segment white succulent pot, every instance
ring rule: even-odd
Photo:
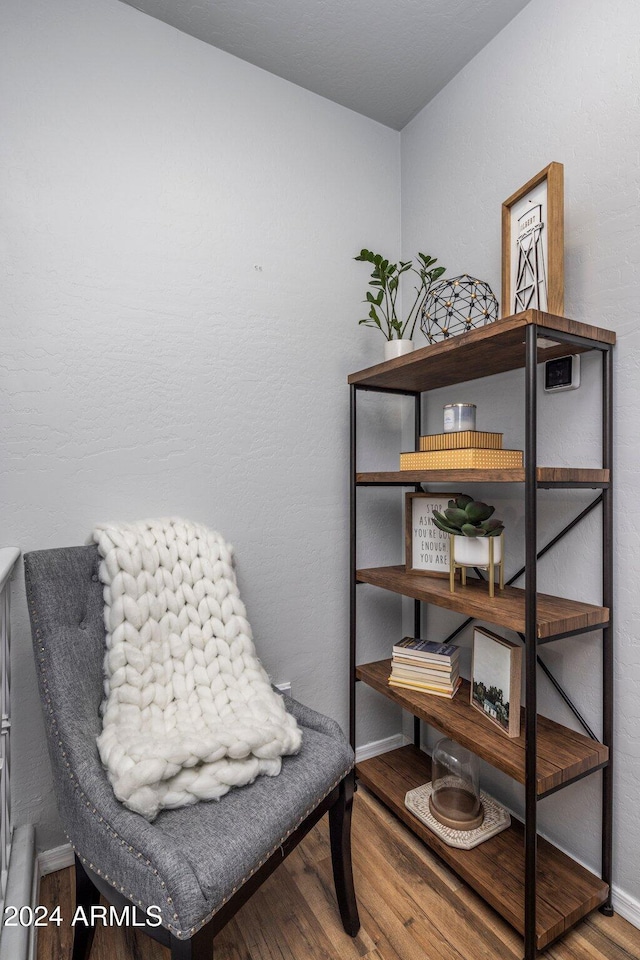
[[[454,548],[454,558],[455,562],[463,565],[483,567],[489,565],[489,543],[493,541],[494,556],[493,558],[496,565],[502,560],[502,537],[498,536],[493,538],[483,537],[472,538],[463,536],[453,536]]]
[[[393,339],[385,341],[385,349],[384,353],[385,361],[393,359],[411,352],[414,350],[414,341],[407,339]]]

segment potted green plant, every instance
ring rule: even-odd
[[[451,588],[453,593],[453,575],[456,566],[462,567],[462,582],[465,583],[465,567],[486,568],[490,570],[490,596],[493,596],[493,565],[500,565],[500,586],[504,583],[503,564],[503,539],[504,523],[493,516],[495,508],[483,502],[475,500],[467,495],[460,495],[449,501],[448,506],[443,512],[433,511],[433,521],[438,528],[451,536]]]
[[[418,317],[432,284],[445,272],[445,267],[433,267],[437,260],[423,253],[418,253],[418,268],[414,267],[412,261],[393,263],[381,255],[363,248],[355,260],[370,263],[373,267],[369,284],[373,291],[367,290],[365,303],[369,304],[369,315],[360,320],[359,324],[379,329],[386,338],[385,351],[385,360],[413,351],[413,335]],[[396,305],[401,276],[410,271],[415,274],[419,281],[415,286],[415,299],[403,322],[398,315]]]

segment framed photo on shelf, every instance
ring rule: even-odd
[[[511,738],[518,737],[520,733],[522,648],[517,645],[482,628],[476,627],[473,634],[473,648],[471,690],[471,705]]]
[[[552,162],[525,184],[502,204],[502,317],[516,314],[528,309],[536,309],[563,317],[564,305],[564,203],[563,164]]]
[[[460,493],[442,493],[417,492],[405,494],[405,542],[406,556],[405,565],[407,573],[416,573],[439,577],[449,577],[449,535],[438,529],[433,521],[432,510],[442,511],[447,508],[450,499],[457,497]]]

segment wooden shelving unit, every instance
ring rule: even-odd
[[[615,332],[534,310],[529,310],[485,326],[360,371],[349,376],[348,383],[354,386],[410,393],[420,393],[526,367],[526,329],[535,325],[542,340],[536,350],[538,363],[567,354],[567,343],[571,353],[579,353],[602,347],[608,348],[615,344]],[[547,346],[548,341],[556,339],[555,345]]]
[[[520,483],[525,481],[525,468],[503,470],[482,470],[474,469],[414,471],[371,472],[357,473],[356,480],[357,485],[388,485],[411,486],[420,483],[470,483],[477,482]],[[538,486],[544,488],[557,486],[603,488],[609,484],[610,470],[597,469],[540,467],[536,470]]]
[[[404,800],[407,791],[431,779],[431,764],[427,755],[413,746],[407,746],[357,764],[357,775],[360,781],[380,798],[395,814],[519,932],[524,934],[524,831],[522,823],[514,819],[509,829],[467,852],[446,845],[405,807]],[[542,950],[577,922],[606,901],[609,886],[544,839],[538,838],[538,848],[535,944],[538,950]]]
[[[407,573],[403,565],[357,570],[356,577],[358,582],[371,584],[408,597],[472,616],[517,632],[525,632],[525,590],[513,587],[506,587],[492,598],[488,596],[486,583],[468,578],[466,587],[457,583],[455,593],[450,592],[448,579],[431,578],[415,573]],[[609,622],[609,610],[603,607],[539,593],[537,599],[536,636],[538,640],[556,639],[569,633],[584,632],[601,628]]]
[[[612,462],[613,332],[532,309],[351,375],[351,515],[350,736],[355,745],[356,719],[356,683],[360,680],[414,716],[414,745],[357,764],[361,781],[524,936],[525,960],[534,960],[535,955],[596,907],[611,915],[612,833],[613,646],[612,619]],[[358,493],[365,487],[392,486],[420,489],[420,483],[453,483],[459,490],[474,482],[523,484],[525,509],[525,589],[508,586],[490,599],[485,584],[472,580],[450,593],[448,580],[408,573],[403,566],[358,569],[356,551]],[[526,692],[521,737],[509,739],[470,706],[468,681],[452,701],[389,686],[390,660],[358,664],[356,590],[363,582],[414,599],[414,633],[420,636],[422,604],[431,604],[514,631],[523,637]],[[358,471],[356,461],[357,397],[362,390],[414,397],[416,449],[421,425],[421,397],[427,391],[520,368],[524,369],[525,467],[511,470]],[[471,750],[525,787],[525,823],[513,822],[510,829],[468,852],[447,846],[404,807],[406,791],[430,779],[430,760],[420,748],[420,723],[427,724]],[[551,358],[594,350],[601,354],[603,430],[602,465],[593,468],[547,467],[537,465],[537,364]],[[540,488],[595,488],[599,496],[555,538],[554,543],[593,509],[603,507],[603,586],[601,602],[589,603],[537,593],[537,496]],[[538,647],[562,637],[601,629],[603,641],[603,735],[600,743],[555,678],[551,680],[588,734],[585,735],[537,714]],[[602,876],[598,878],[537,835],[537,801],[596,771],[602,771]]]
[[[423,693],[389,686],[388,681],[391,669],[391,660],[383,660],[358,666],[356,670],[357,678],[400,705],[405,710],[472,751],[484,760],[521,783],[525,783],[525,762],[526,746],[524,732],[517,738],[508,738],[489,721],[482,717],[470,704],[470,684],[465,680],[453,701]],[[569,783],[603,767],[608,760],[609,752],[607,747],[567,727],[538,715],[537,786],[538,797],[542,797]]]

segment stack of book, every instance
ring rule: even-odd
[[[459,649],[456,645],[437,643],[411,637],[406,637],[393,647],[391,674],[388,681],[391,686],[418,691],[433,695],[453,699],[461,683],[459,672]]]
[[[400,454],[400,470],[471,469],[506,469],[521,468],[523,464],[523,453],[519,450],[507,450],[502,448],[502,434],[478,431],[454,431],[420,437],[419,450]]]

